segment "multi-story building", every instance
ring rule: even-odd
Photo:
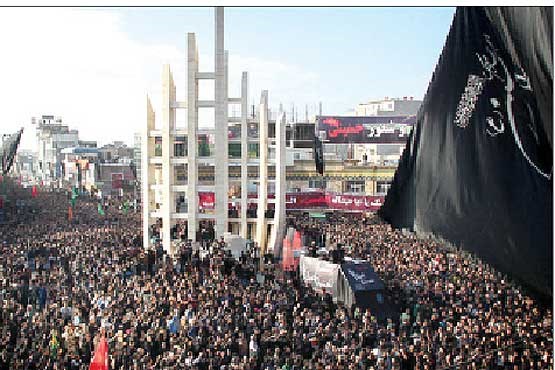
[[[44,115],[40,118],[32,117],[32,123],[36,125],[36,133],[38,145],[38,171],[39,179],[46,185],[50,185],[55,183],[62,178],[62,159],[61,150],[65,148],[74,147],[78,146],[78,130],[70,130],[68,126],[62,124],[62,118],[49,115]]]
[[[94,147],[74,147],[72,148],[66,148],[61,150],[63,169],[63,179],[67,185],[78,187],[80,189],[91,190],[97,186],[98,160],[98,149]]]
[[[16,158],[14,166],[15,168],[15,174],[20,177],[24,184],[34,184],[34,180],[36,177],[38,168],[37,153],[30,150],[25,150],[19,149]]]
[[[218,238],[228,232],[256,241],[263,252],[274,248],[282,238],[285,219],[285,115],[280,113],[274,123],[270,119],[267,90],[262,93],[258,111],[248,116],[248,76],[246,72],[242,73],[240,97],[228,97],[228,53],[224,48],[224,19],[223,8],[217,8],[215,16],[215,72],[200,72],[196,39],[193,33],[188,33],[188,56],[187,101],[176,101],[176,90],[169,64],[163,67],[163,76],[161,118],[156,126],[156,117],[149,99],[147,98],[147,126],[142,137],[142,193],[144,246],[152,245],[151,237],[158,229],[164,249],[173,253],[177,227],[184,228],[188,239],[197,240],[199,229],[213,228]],[[199,100],[199,82],[204,80],[214,81],[214,100]],[[199,126],[199,113],[200,109],[213,111],[214,127]],[[175,118],[180,109],[187,109],[185,126],[180,127]],[[229,115],[230,109],[241,113]]]
[[[120,141],[114,141],[113,143],[107,144],[98,149],[98,158],[100,163],[116,163],[118,162],[123,163],[127,163],[133,160],[134,156],[134,147],[128,147],[124,142]]]
[[[413,126],[416,116],[408,114],[393,116],[389,115],[359,116],[319,116],[315,123],[290,123],[287,130],[288,150],[293,157],[294,165],[287,168],[287,191],[296,192],[315,189],[323,189],[336,193],[384,196],[387,192]],[[313,149],[314,134],[322,139],[325,164],[324,176],[318,174],[314,166]]]

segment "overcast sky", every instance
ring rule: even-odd
[[[201,8],[0,8],[0,97],[3,121],[1,133],[13,133],[22,125],[25,129],[22,148],[35,148],[35,129],[30,123],[31,117],[49,114],[62,117],[64,123],[79,130],[81,140],[98,140],[101,145],[118,139],[132,144],[133,134],[145,125],[145,102],[147,93],[152,97],[155,110],[159,111],[162,64],[170,63],[177,87],[177,100],[185,100],[186,82],[186,32],[196,32],[201,71],[213,70],[214,34],[214,13],[212,7]],[[241,71],[249,71],[249,103],[258,102],[262,88],[269,90],[270,106],[276,108],[281,102],[288,111],[293,104],[304,114],[305,103],[309,105],[309,114],[316,114],[318,102],[322,101],[324,114],[347,114],[357,103],[387,97],[414,96],[416,100],[423,97],[445,40],[454,12],[453,7],[391,8],[256,8],[236,7],[225,9],[225,46],[230,55],[230,96],[239,96]],[[209,99],[210,89],[200,92]]]

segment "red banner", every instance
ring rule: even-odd
[[[328,206],[328,205],[325,193],[323,192],[311,192],[307,193],[290,193],[286,195],[286,209],[301,209],[324,208]]]
[[[384,200],[384,196],[375,196],[353,195],[337,194],[329,193],[325,195],[328,207],[332,209],[350,210],[371,211],[377,211],[383,204]]]
[[[112,173],[111,175],[112,185],[112,189],[121,189],[123,184],[123,177],[124,179],[123,173]]]
[[[215,201],[215,194],[212,192],[200,192],[198,193],[199,199],[199,208],[207,210],[212,210],[214,209]]]
[[[306,193],[290,193],[286,195],[286,208],[291,210],[298,209],[316,209],[343,210],[366,211],[377,211],[382,205],[384,201],[384,196],[351,195],[349,194],[340,194],[329,192],[308,192]]]
[[[312,209],[333,210],[370,211],[377,211],[382,205],[384,201],[384,196],[373,196],[361,195],[341,194],[330,192],[315,191],[315,192],[286,193],[286,209],[291,210],[308,210]],[[199,208],[206,210],[214,210],[215,197],[213,192],[199,192]],[[248,209],[257,209],[257,203],[248,203]],[[275,204],[269,203],[267,209],[273,209]],[[269,194],[267,198],[274,198],[274,194]],[[233,208],[228,204],[228,210]]]

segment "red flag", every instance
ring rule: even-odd
[[[36,185],[33,185],[32,190],[32,196],[34,199],[37,195],[37,189]]]
[[[73,213],[71,205],[68,209],[68,218],[70,222],[73,218]]]
[[[89,370],[108,370],[108,345],[106,340],[103,336],[99,342],[92,361],[90,365]]]

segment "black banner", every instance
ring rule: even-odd
[[[23,131],[23,127],[16,133],[11,135],[3,142],[1,155],[2,161],[2,166],[1,171],[3,175],[7,174],[11,168],[16,156],[17,151],[21,138],[22,133]]]
[[[315,136],[314,139],[314,145],[313,149],[314,153],[315,165],[317,172],[321,175],[323,175],[324,169],[323,144],[319,139],[319,138]]]
[[[380,214],[395,227],[407,227],[425,232],[431,232],[475,253],[493,266],[517,280],[542,298],[552,297],[553,283],[553,191],[552,147],[553,105],[553,8],[464,7],[458,8],[441,56],[435,70],[415,125]]]

